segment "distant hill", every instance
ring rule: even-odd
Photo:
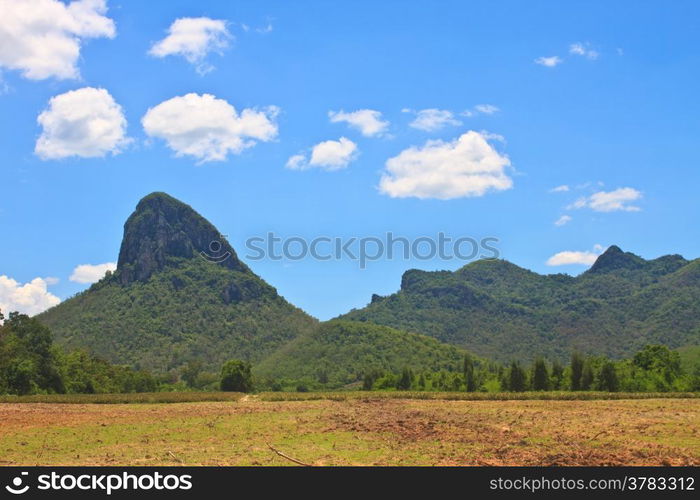
[[[347,383],[360,379],[367,370],[377,370],[398,372],[407,367],[417,371],[460,370],[465,352],[453,346],[443,344],[432,338],[369,323],[337,320],[323,323],[316,329],[295,339],[264,360],[255,370],[256,374],[278,379],[284,377],[296,379],[308,378],[315,380],[325,376],[330,384]]]
[[[403,275],[400,291],[387,297],[374,296],[367,307],[344,314],[341,319],[371,322],[432,336],[440,341],[468,349],[479,355],[501,360],[530,359],[538,355],[566,359],[573,349],[616,357],[629,356],[648,343],[661,343],[673,348],[700,344],[700,259],[689,261],[676,254],[647,260],[613,246],[603,253],[589,270],[576,277],[562,274],[540,275],[503,260],[480,260],[453,272],[447,271],[430,272],[410,270]]]
[[[215,227],[187,205],[163,193],[154,193],[141,200],[125,225],[117,270],[83,292],[40,315],[39,319],[50,327],[59,343],[73,348],[84,347],[112,362],[160,371],[176,368],[191,360],[202,360],[208,370],[217,371],[225,359],[240,358],[257,362],[287,342],[315,328],[317,321],[289,303],[238,259],[236,253]]]
[[[564,274],[540,275],[503,260],[481,260],[453,272],[406,271],[399,292],[386,297],[374,296],[367,307],[349,312],[338,320],[323,324],[289,303],[242,262],[218,230],[189,206],[163,193],[154,193],[143,198],[125,224],[117,269],[87,290],[38,316],[52,330],[58,343],[71,348],[86,348],[111,362],[162,372],[178,369],[193,359],[203,361],[205,371],[217,371],[225,359],[238,358],[252,361],[257,374],[288,378],[319,377],[319,371],[334,381],[352,380],[369,368],[397,371],[406,366],[426,371],[458,366],[465,349],[479,356],[500,360],[529,360],[539,355],[566,360],[573,349],[616,357],[630,356],[648,343],[661,343],[677,349],[700,345],[700,260],[689,261],[675,254],[648,261],[613,246],[600,256],[590,270],[575,278]]]

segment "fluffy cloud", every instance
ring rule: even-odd
[[[126,136],[126,120],[121,108],[114,100],[107,90],[87,87],[52,97],[47,107],[38,117],[37,121],[42,128],[42,132],[35,145],[35,152],[41,159],[58,159],[72,156],[85,157],[101,157],[109,153],[116,154],[130,141]]]
[[[499,154],[489,143],[484,135],[478,132],[470,131],[450,142],[429,141],[422,147],[410,147],[387,161],[385,171],[380,179],[379,188],[382,193],[398,198],[408,197],[448,199],[473,196],[481,196],[490,191],[506,190],[512,188],[512,180],[506,173],[506,168],[510,166],[510,161],[507,156]]]
[[[564,192],[568,192],[570,189],[571,188],[567,185],[561,185],[551,189],[550,192],[555,193]]]
[[[186,155],[196,158],[198,163],[226,160],[229,154],[238,154],[247,148],[254,146],[258,141],[267,142],[277,137],[278,129],[275,119],[280,109],[273,106],[260,110],[247,108],[240,113],[229,103],[212,95],[191,93],[186,95],[172,98],[149,109],[142,119],[144,130],[149,136],[163,139],[178,157]]]
[[[593,264],[604,250],[603,246],[597,245],[594,246],[594,251],[563,251],[556,254],[549,258],[546,263],[549,266],[576,265],[585,265],[589,266]]]
[[[578,43],[570,44],[569,51],[570,54],[582,56],[592,60],[596,60],[599,55],[598,52],[589,48],[588,44]]]
[[[214,68],[206,62],[206,57],[212,52],[221,54],[228,45],[232,36],[227,28],[226,21],[212,19],[205,17],[197,18],[180,18],[175,20],[168,29],[168,35],[163,39],[155,43],[149,51],[150,55],[161,58],[171,55],[183,56],[189,63],[194,65],[199,73],[204,74]]]
[[[108,271],[112,272],[116,270],[116,263],[109,262],[107,263],[94,265],[86,264],[77,266],[73,271],[69,279],[71,281],[84,284],[89,283],[94,283],[103,278]]]
[[[24,284],[19,283],[15,280],[4,275],[0,275],[0,309],[6,317],[11,312],[17,311],[29,315],[34,315],[44,311],[60,303],[60,299],[48,291],[48,285],[56,282],[50,279],[36,278],[29,282]]]
[[[564,61],[558,56],[552,56],[550,57],[540,57],[534,60],[535,63],[546,67],[554,67],[558,65]]]
[[[286,167],[292,170],[306,170],[315,167],[330,171],[343,169],[349,165],[351,161],[357,157],[358,152],[357,145],[346,137],[342,137],[336,141],[326,141],[320,142],[311,148],[311,159],[304,153],[300,153],[290,157],[287,161]]]
[[[369,137],[380,136],[385,132],[389,125],[388,121],[382,120],[382,115],[379,111],[367,109],[362,109],[356,111],[347,113],[341,110],[337,112],[329,111],[329,118],[332,123],[345,122],[360,131],[364,136]]]
[[[455,126],[460,125],[462,122],[455,118],[454,113],[448,110],[444,110],[432,108],[418,111],[416,118],[408,125],[417,129],[430,132],[442,129],[446,126],[451,125]]]
[[[603,212],[620,211],[641,211],[640,207],[630,204],[632,202],[642,198],[642,192],[628,186],[607,192],[603,191],[597,192],[587,197],[580,198],[568,207],[574,209],[585,208],[589,208],[595,211]]]
[[[330,140],[319,143],[313,147],[309,164],[312,166],[316,166],[330,170],[345,168],[356,155],[357,151],[357,147],[355,143],[344,137],[342,137],[337,141]]]
[[[104,15],[107,9],[105,0],[77,0],[67,4],[58,0],[0,0],[0,67],[17,70],[26,78],[37,80],[53,77],[61,79],[79,78],[79,71],[76,65],[80,53],[82,39],[103,37],[112,38],[116,35],[114,21]]]
[[[554,223],[555,225],[559,227],[565,225],[570,222],[573,218],[571,216],[567,215],[563,215],[557,219]]]
[[[289,158],[286,164],[286,168],[297,170],[304,170],[315,167],[330,171],[338,170],[347,167],[352,160],[358,155],[358,149],[356,144],[345,137],[341,137],[338,141],[330,140],[321,142],[311,148],[311,155],[309,160],[306,154],[297,154]]]

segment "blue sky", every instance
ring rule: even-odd
[[[700,77],[700,5],[696,2],[440,2],[256,2],[114,1],[84,0],[65,18],[47,14],[59,0],[31,0],[42,6],[31,15],[56,19],[57,40],[80,40],[79,55],[73,62],[69,50],[44,62],[33,57],[32,26],[19,26],[22,17],[5,15],[22,2],[2,0],[0,22],[0,140],[2,144],[0,277],[0,303],[36,312],[48,303],[42,290],[62,300],[90,285],[70,280],[77,266],[116,262],[124,222],[142,196],[162,190],[188,203],[215,224],[244,258],[246,239],[272,231],[283,237],[381,236],[389,231],[412,239],[444,232],[450,236],[497,237],[502,258],[538,272],[581,273],[587,264],[547,265],[571,261],[589,262],[600,249],[613,244],[648,258],[675,252],[694,259],[700,255],[697,233],[700,132],[698,84]],[[405,269],[457,269],[462,261],[379,260],[363,270],[350,261],[306,261],[255,261],[248,264],[293,303],[324,320],[368,303],[371,294],[396,292]],[[210,51],[188,52],[176,38],[163,43],[159,56],[154,47],[165,39],[174,20],[208,18]],[[212,109],[223,113],[211,127],[230,120],[217,154],[196,140],[200,128],[173,137],[178,126],[204,127]],[[329,112],[376,111],[381,130],[365,134],[345,121],[331,122]],[[88,136],[65,133],[66,118],[82,104],[87,110]],[[354,145],[351,153],[338,142],[316,153],[313,146],[343,137]],[[97,134],[94,114],[103,106],[108,132]],[[74,100],[49,100],[83,88],[105,90],[72,94]],[[196,94],[189,102],[201,115],[181,111],[187,94]],[[87,11],[95,15],[77,28],[71,20]],[[440,110],[421,114],[433,129],[416,128],[420,110]],[[294,155],[304,156],[299,169],[285,167]],[[248,131],[240,146],[236,126]],[[475,185],[487,175],[484,193]],[[151,122],[141,122],[151,108]],[[44,125],[36,120],[45,111]]]

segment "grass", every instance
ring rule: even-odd
[[[399,398],[400,393],[370,393],[370,398],[350,397],[344,401],[328,400],[265,401],[265,394],[235,401],[164,404],[0,404],[0,465],[295,465],[271,451],[268,444],[297,460],[314,465],[700,465],[700,399],[580,400],[473,401]]]
[[[479,401],[560,400],[564,401],[585,400],[661,399],[687,399],[700,398],[700,393],[625,393],[548,391],[550,392],[512,392],[492,393],[393,391],[339,391],[335,392],[263,392],[254,397],[267,402],[284,401],[308,401],[319,400],[342,401],[361,399],[400,399],[423,400]],[[222,392],[157,392],[151,393],[106,394],[57,394],[24,396],[0,395],[0,403],[38,403],[61,404],[124,404],[210,402],[235,402],[246,396],[242,393]]]
[[[235,402],[242,398],[245,394],[230,392],[157,392],[151,393],[103,394],[59,394],[16,396],[8,395],[0,396],[0,403],[39,403],[62,404],[145,404],[168,403],[203,402],[223,402],[228,401]]]
[[[466,392],[430,392],[408,391],[350,391],[346,392],[311,392],[303,393],[281,392],[266,392],[259,395],[260,399],[264,401],[304,401],[321,400],[344,401],[356,399],[401,399],[424,400],[475,401],[493,401],[554,400],[566,401],[648,399],[687,399],[700,398],[700,393],[617,393],[584,391],[580,392],[557,391],[541,392],[502,392],[498,393]]]

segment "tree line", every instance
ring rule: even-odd
[[[370,370],[363,375],[362,390],[416,390],[484,392],[566,391],[641,392],[700,391],[700,364],[690,373],[686,373],[682,368],[679,354],[662,345],[647,345],[630,359],[612,360],[604,356],[586,356],[574,351],[567,366],[557,361],[549,362],[539,357],[527,367],[518,361],[504,364],[478,360],[469,355],[465,355],[461,372],[415,372],[408,366],[399,373]]]
[[[113,393],[146,392],[156,391],[158,381],[146,371],[135,371],[128,367],[111,364],[82,350],[66,352],[53,345],[52,335],[49,329],[37,320],[26,315],[14,312],[6,319],[0,311],[0,394],[26,395],[28,394]]]
[[[327,390],[328,377],[324,370],[319,370],[316,379],[305,378],[298,380],[255,378],[250,362],[232,359],[224,363],[219,373],[205,372],[201,362],[191,361],[178,371],[158,375],[110,363],[83,350],[65,351],[54,345],[50,329],[34,318],[15,312],[6,319],[0,311],[0,394],[72,394],[148,392],[182,390],[250,392],[254,390],[291,391]],[[464,355],[461,369],[433,371],[414,370],[410,365],[399,372],[370,368],[357,372],[356,383],[346,387],[368,390],[455,391],[480,392],[569,391],[640,392],[700,391],[700,363],[690,374],[683,370],[679,354],[662,345],[647,345],[630,359],[613,360],[603,356],[587,356],[574,352],[568,365],[540,358],[528,365],[515,361],[504,364]]]

